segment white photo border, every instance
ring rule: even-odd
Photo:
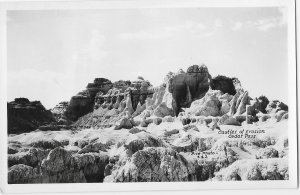
[[[124,191],[179,190],[230,189],[267,189],[294,188],[298,188],[298,163],[297,140],[298,136],[297,131],[298,124],[297,111],[297,70],[296,66],[295,7],[295,0],[225,0],[221,1],[217,0],[166,0],[162,1],[152,0],[127,0],[123,1],[119,0],[111,1],[107,0],[95,1],[81,1],[77,0],[69,1],[55,1],[20,1],[0,2],[0,87],[1,91],[0,102],[0,152],[1,156],[0,161],[0,189],[5,193],[32,193],[55,192],[95,192]],[[103,183],[85,184],[81,183],[71,184],[8,184],[7,181],[7,117],[7,75],[6,14],[8,10],[85,10],[108,9],[149,8],[192,8],[194,7],[286,7],[288,10],[288,77],[289,97],[288,101],[289,109],[289,122],[288,126],[289,146],[289,180],[271,181],[233,181],[211,182],[171,182],[119,183]]]

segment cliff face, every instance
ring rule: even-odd
[[[113,84],[112,88],[106,93],[101,92],[97,93],[97,94],[95,98],[95,109],[99,108],[99,107],[112,109],[113,107],[115,108],[119,107],[119,104],[123,101],[125,101],[126,97],[129,97],[132,103],[132,107],[135,111],[139,102],[142,106],[143,105],[148,97],[152,97],[154,91],[152,90],[152,86],[149,81],[146,81],[142,78],[140,78],[136,80],[131,82],[132,81],[126,81],[120,80],[114,83]]]
[[[71,98],[70,102],[67,108],[66,109],[66,117],[72,121],[76,121],[79,117],[84,115],[92,111],[94,106],[94,101],[95,97],[98,92],[107,93],[108,90],[112,87],[112,83],[108,79],[102,78],[96,78],[93,83],[89,83],[86,88],[86,89]]]
[[[187,69],[187,72],[181,72],[177,74],[169,80],[170,84],[169,85],[169,92],[173,94],[172,95],[176,103],[176,106],[175,111],[177,115],[181,110],[181,108],[185,108],[189,107],[192,101],[202,98],[208,90],[209,88],[209,84],[211,77],[206,66],[204,65],[200,66],[196,65],[193,65]]]
[[[24,98],[16,98],[14,101],[7,103],[7,107],[8,127],[8,134],[15,134],[27,132],[37,129],[39,126],[51,123],[51,122],[55,122],[55,120],[52,114],[49,110],[46,110],[40,101],[34,101],[30,102],[28,99]]]

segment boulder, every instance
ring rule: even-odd
[[[134,125],[134,124],[133,120],[127,117],[123,117],[122,119],[117,122],[115,128],[113,129],[118,130],[119,130],[123,128],[127,129],[131,129]]]
[[[280,111],[276,112],[275,117],[277,121],[277,122],[281,121],[284,115],[288,113],[289,112],[282,110],[278,110]]]
[[[40,179],[38,171],[32,167],[27,165],[22,164],[18,164],[8,168],[8,184],[18,184],[35,183],[39,183]]]
[[[268,114],[261,114],[263,115],[259,115],[259,120],[260,122],[264,122],[271,118],[272,117]]]
[[[168,131],[166,130],[165,129],[164,136],[170,136],[174,134],[178,134],[179,132],[179,130],[178,129],[175,129],[171,130]]]
[[[76,163],[76,170],[77,168],[83,173],[84,177],[88,183],[99,183],[103,182],[105,176],[104,173],[106,165],[109,163],[109,156],[104,153],[86,153],[84,154],[74,154],[73,157]]]
[[[130,128],[129,133],[134,134],[144,131],[145,130],[142,130],[136,127],[135,127],[131,129]]]
[[[174,122],[175,121],[174,117],[170,116],[165,116],[162,120],[162,122]]]
[[[282,120],[288,119],[288,113],[285,113],[282,117],[281,121]]]
[[[237,121],[238,120],[233,117],[226,114],[222,116],[218,122],[218,125],[230,125],[241,126],[241,123]]]
[[[276,113],[281,110],[286,111],[288,111],[288,106],[282,102],[281,102],[277,100],[274,100],[270,102],[269,103],[266,108],[267,113]]]
[[[99,143],[91,143],[85,146],[80,150],[79,149],[78,154],[91,153],[96,153],[94,152],[99,153],[97,152],[102,151],[106,152],[108,148],[105,144]]]
[[[200,99],[193,102],[192,103],[190,107],[191,108],[186,109],[186,112],[192,115],[201,116],[218,116],[220,111],[221,103],[218,98],[220,95],[221,97],[221,93],[222,92],[218,91],[211,90],[207,92],[204,97]]]
[[[27,165],[33,167],[35,167],[42,162],[43,159],[47,156],[49,152],[47,151],[36,148],[32,148],[27,151],[22,152],[8,155],[8,167],[19,164]]]
[[[53,150],[51,150],[46,159],[43,160],[41,164],[41,168],[43,172],[43,182],[47,183],[67,183],[82,182],[86,182],[86,179],[82,170],[80,170],[74,157],[72,157],[71,153],[62,148],[58,147]]]
[[[279,157],[278,153],[279,154],[277,150],[275,148],[271,147],[267,147],[265,148],[261,148],[258,152],[256,156],[256,157],[260,159],[273,158],[277,158]]]
[[[167,107],[166,103],[162,102],[164,103],[159,104],[155,109],[153,113],[153,115],[158,117],[173,116],[174,114],[174,113],[172,109]]]
[[[157,125],[158,125],[162,122],[162,118],[158,117],[157,117],[153,119],[153,123]]]

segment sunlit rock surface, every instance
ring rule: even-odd
[[[9,184],[24,183],[54,183],[117,182],[162,182],[195,181],[263,180],[284,180],[289,179],[288,159],[289,155],[288,126],[288,106],[278,100],[273,101],[264,96],[257,97],[251,97],[251,92],[243,89],[239,79],[222,76],[212,78],[206,66],[192,65],[186,71],[180,70],[176,73],[168,73],[160,86],[154,87],[140,75],[136,80],[130,81],[119,80],[113,83],[106,79],[95,79],[94,83],[88,84],[87,89],[73,97],[69,103],[62,103],[53,108],[51,117],[58,123],[59,119],[64,124],[71,121],[70,128],[63,128],[55,129],[48,125],[48,129],[34,127],[30,132],[8,135],[8,180]],[[24,100],[26,105],[28,101]]]

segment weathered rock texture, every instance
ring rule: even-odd
[[[146,108],[146,98],[152,98],[154,91],[152,85],[141,77],[140,76],[137,80],[133,81],[125,81],[121,80],[113,83],[111,88],[105,93],[101,91],[97,93],[94,99],[95,103],[93,111],[79,118],[74,125],[77,128],[88,128],[92,127],[97,128],[101,128],[105,127],[116,126],[115,129],[119,129],[126,126],[127,129],[129,126],[120,125],[120,121],[127,117],[128,118],[134,117],[140,115]]]
[[[235,95],[236,93],[236,91],[233,80],[234,81],[236,78],[231,78],[224,76],[220,75],[218,76],[213,78],[210,82],[211,89],[215,90],[219,90],[225,94],[226,93],[230,94],[231,95]]]
[[[65,101],[63,102],[61,102],[55,106],[55,107],[51,109],[51,111],[57,122],[58,121],[62,119],[64,120],[66,119],[65,114],[67,108],[69,104],[69,102]]]
[[[189,162],[182,156],[175,151],[171,149],[163,148],[149,148],[137,151],[129,160],[124,162],[125,165],[118,169],[112,172],[114,182],[167,182],[190,181],[197,180],[194,176],[195,172],[194,166]]]
[[[74,154],[60,147],[58,147],[51,150],[35,149],[31,149],[24,154],[22,153],[18,153],[9,156],[8,182],[9,184],[28,183],[75,183],[98,182],[102,182],[104,177],[104,171],[105,167],[108,162],[108,156],[98,150],[82,153],[79,152]]]
[[[72,97],[70,103],[62,103],[51,110],[58,124],[68,124],[70,119],[75,120],[70,131],[65,128],[58,128],[56,132],[53,125],[39,126],[37,130],[19,135],[9,134],[8,139],[8,180],[9,184],[26,183],[70,183],[101,182],[158,182],[224,180],[284,180],[289,178],[288,159],[289,154],[288,135],[286,130],[288,126],[288,106],[278,101],[270,101],[265,97],[251,98],[250,93],[242,88],[241,83],[238,79],[219,76],[212,79],[206,67],[194,65],[188,68],[187,73],[182,70],[177,73],[170,72],[166,76],[162,85],[155,87],[141,77],[134,81],[125,81],[121,80],[113,83],[106,79],[95,79],[94,83],[88,84],[87,89]],[[12,103],[8,103],[13,112],[19,108],[24,109],[36,104],[24,99],[17,99]],[[47,120],[48,112],[38,103],[39,112],[27,113],[32,117],[37,117],[38,122]],[[245,136],[240,136],[239,132],[244,132]],[[37,119],[30,118],[31,123]],[[40,124],[34,123],[34,128]]]
[[[208,90],[209,88],[209,84],[211,77],[206,66],[205,65],[197,66],[199,65],[194,65],[188,68],[186,73],[180,73],[176,75],[169,80],[170,84],[169,85],[169,92],[173,94],[172,95],[175,101],[176,105],[176,109],[175,111],[177,115],[181,110],[181,108],[186,108],[190,106],[190,105],[194,100],[202,98]]]
[[[42,105],[40,101],[34,101],[30,102],[27,98],[16,98],[14,101],[7,103],[7,111],[8,131],[7,129],[8,134],[15,134],[27,132],[37,129],[39,126],[51,123],[51,122],[55,122],[55,120],[52,114],[48,109],[47,111],[43,105]]]
[[[276,113],[281,110],[288,111],[288,106],[282,102],[281,102],[277,100],[274,100],[270,102],[269,103],[266,108],[266,111],[269,113]]]
[[[66,115],[70,120],[75,121],[81,116],[82,116],[92,111],[94,106],[94,101],[96,94],[100,91],[104,93],[107,93],[110,88],[112,87],[112,83],[108,79],[102,78],[96,78],[93,83],[89,83],[84,91],[80,92],[75,96],[72,97],[70,101],[69,105],[66,110]]]

